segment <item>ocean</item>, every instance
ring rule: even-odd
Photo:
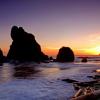
[[[72,83],[68,83],[64,81],[61,80],[64,79],[71,79],[76,80],[82,82],[88,81],[92,81],[94,79],[92,79],[87,76],[92,76],[96,74],[95,71],[96,70],[100,68],[100,57],[98,56],[90,56],[92,57],[88,57],[88,62],[84,63],[82,63],[80,58],[76,57],[75,62],[71,63],[60,63],[56,62],[44,63],[40,63],[40,64],[32,62],[28,62],[18,65],[11,64],[7,63],[5,63],[1,66],[0,67],[0,100],[70,100],[72,97],[76,92],[76,91],[74,88]]]

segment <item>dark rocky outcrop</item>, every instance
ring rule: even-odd
[[[71,79],[63,79],[61,80],[69,83],[79,82],[78,81]]]
[[[56,58],[56,61],[59,62],[73,62],[74,60],[74,54],[72,50],[68,47],[64,47],[60,48],[60,49]]]
[[[81,62],[85,62],[83,63],[87,62],[87,57],[83,57],[81,61]]]
[[[13,26],[11,30],[11,36],[12,40],[13,40],[11,45],[10,48],[9,53],[8,51],[7,59],[12,60],[17,60],[22,62],[27,61],[34,61],[39,62],[43,61],[48,60],[48,56],[44,54],[41,50],[41,47],[40,46],[35,39],[35,36],[29,33],[25,32],[23,28],[21,27],[18,28],[17,26]]]
[[[3,53],[1,49],[0,50],[0,66],[5,60],[5,56],[4,58]]]

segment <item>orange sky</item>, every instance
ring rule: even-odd
[[[87,37],[82,37],[74,39],[73,36],[71,40],[67,38],[59,39],[59,41],[57,40],[53,40],[53,39],[50,41],[45,39],[43,41],[41,36],[40,38],[41,35],[37,34],[36,33],[35,37],[37,41],[41,46],[42,51],[46,54],[50,56],[56,56],[59,50],[62,46],[70,47],[74,52],[75,55],[99,55],[100,53],[100,37],[99,32],[95,33],[90,33],[92,34],[85,36]],[[11,36],[7,37],[7,39],[4,37],[2,41],[0,47],[1,45],[1,49],[3,50],[4,55],[6,55],[12,42],[11,38],[9,37]],[[33,33],[35,32],[30,32]],[[66,41],[67,39],[67,43]]]
[[[74,49],[72,48],[73,51],[75,55],[99,55],[100,53],[100,46],[98,46],[93,48],[79,49]],[[50,56],[54,56],[54,58],[57,54],[59,50],[59,48],[42,48],[42,51],[46,54]],[[4,55],[6,55],[9,49],[10,48],[2,48]]]
[[[79,49],[72,49],[75,55],[99,55],[100,53],[100,47],[95,47],[95,48],[81,49],[77,50]],[[52,56],[56,56],[59,50],[60,49],[54,49],[46,48],[42,50],[46,53],[46,54],[50,56],[51,55]]]

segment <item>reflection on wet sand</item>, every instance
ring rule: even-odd
[[[47,79],[52,78],[53,78],[61,72],[62,71],[58,68],[48,68],[44,67],[46,68],[40,68],[40,71],[37,73],[31,76],[34,77],[31,79],[38,78],[44,78],[42,77],[47,78],[49,78]]]
[[[13,71],[13,70],[9,64],[5,63],[5,65],[4,63],[2,67],[0,67],[0,83],[3,82],[10,81],[11,80],[13,76],[12,77]]]
[[[50,68],[52,67],[48,68],[44,67],[39,67],[37,63],[37,65],[33,64],[29,64],[25,63],[23,64],[22,64],[14,66],[9,64],[5,64],[1,67],[0,68],[0,82],[5,82],[15,79],[33,79],[39,77],[45,77],[49,75],[52,76],[60,72],[60,69],[58,68]]]
[[[100,69],[97,69],[96,72],[100,73]]]
[[[52,75],[56,74],[60,72],[60,69],[58,68],[46,68],[40,73],[43,75]]]
[[[31,67],[27,66],[29,67],[25,66],[27,67],[16,67],[14,68],[14,72],[13,76],[16,78],[21,79],[33,79],[39,77],[44,77],[50,75],[50,76],[55,74],[59,73],[60,69],[58,68],[41,68]]]
[[[23,79],[31,77],[32,75],[37,73],[38,72],[40,71],[38,70],[37,70],[33,67],[29,67],[25,66],[27,67],[16,67],[14,68],[14,72],[13,76],[17,78],[25,78]]]
[[[45,77],[45,78],[50,77],[54,78],[55,76],[59,74],[59,76],[62,72],[63,71],[67,72],[68,74],[68,71],[67,70],[71,68],[67,67],[69,68],[62,67],[62,69],[60,66],[60,68],[56,66],[57,67],[46,67],[45,65],[41,66],[39,65],[41,64],[29,63],[24,63],[17,65],[5,64],[1,67],[0,68],[0,82],[4,82],[16,79],[33,79]],[[80,70],[76,68],[76,69],[71,70],[70,74],[71,73],[75,73],[77,69],[78,70]]]

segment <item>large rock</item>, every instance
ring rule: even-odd
[[[11,37],[13,41],[10,47],[10,49],[8,53],[7,58],[11,60],[26,61],[34,61],[38,62],[43,61],[48,59],[48,56],[44,54],[41,50],[41,47],[40,46],[35,39],[34,35],[31,34],[24,31],[25,30],[21,27],[18,28],[17,26],[13,26],[11,30]]]
[[[5,60],[5,56],[4,58],[3,53],[1,49],[0,50],[0,64],[4,62]]]
[[[73,62],[74,60],[74,54],[72,50],[68,47],[64,47],[60,48],[60,49],[56,58],[56,61],[59,62]]]

